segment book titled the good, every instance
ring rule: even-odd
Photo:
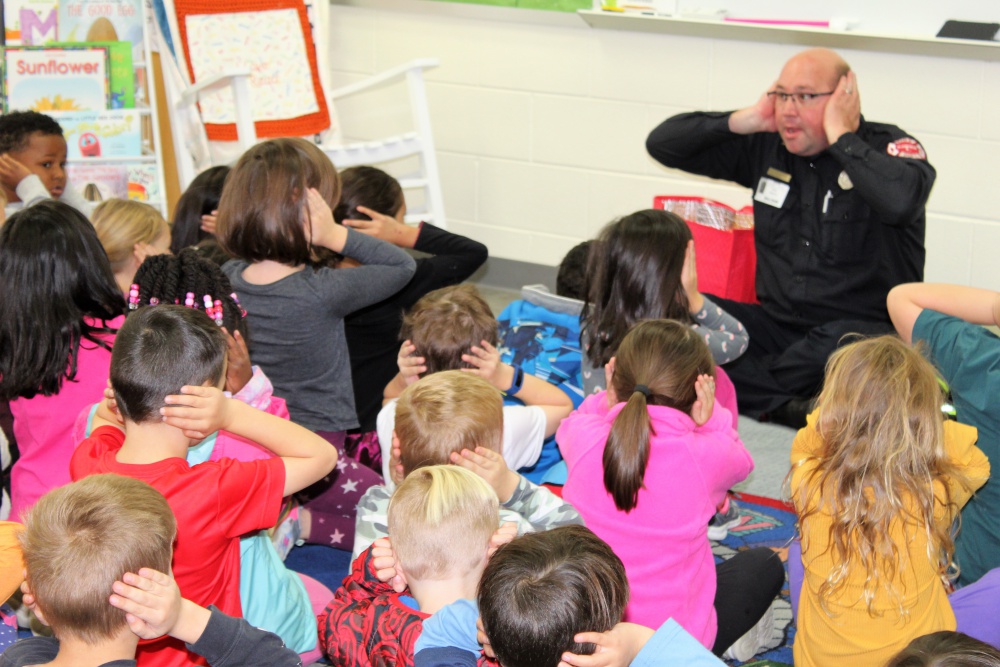
[[[35,47],[7,47],[5,51],[6,65],[4,70],[7,110],[25,110],[30,109],[42,112],[65,110],[82,111],[103,111],[109,107],[108,52],[107,47],[67,47],[57,48]]]
[[[142,61],[143,37],[143,23],[142,0],[60,0],[58,10],[58,39],[63,42],[84,42],[127,41],[133,45],[133,59],[137,62]]]

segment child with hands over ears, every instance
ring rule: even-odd
[[[337,461],[336,452],[320,437],[299,426],[224,396],[220,388],[225,380],[226,341],[220,327],[202,311],[174,304],[137,309],[127,318],[118,335],[111,362],[111,384],[124,426],[119,425],[104,403],[98,410],[91,435],[81,443],[72,457],[70,472],[75,480],[95,473],[116,473],[145,481],[164,494],[177,519],[178,533],[172,570],[186,596],[199,605],[215,604],[224,613],[241,614],[239,536],[276,525],[283,497],[307,487],[330,472]],[[220,430],[251,439],[278,456],[247,462],[224,459],[191,466],[184,460],[188,449],[206,436]],[[163,640],[139,647],[139,665],[183,665],[193,659],[179,642]]]
[[[638,323],[626,335],[605,369],[608,390],[588,397],[561,425],[556,436],[569,470],[563,498],[579,510],[589,528],[610,544],[624,561],[632,593],[624,620],[656,628],[671,617],[705,646],[720,656],[763,617],[785,578],[779,558],[769,549],[745,550],[716,567],[707,535],[708,523],[729,487],[747,477],[754,465],[733,427],[729,411],[714,403],[714,362],[704,339],[690,326],[673,320],[652,320]]]
[[[418,301],[405,317],[400,335],[404,340],[397,361],[400,372],[385,389],[385,404],[376,421],[383,459],[383,474],[390,491],[398,474],[394,469],[399,462],[392,459],[392,436],[396,415],[396,399],[406,387],[421,378],[441,371],[456,370],[482,378],[505,395],[503,410],[503,456],[508,465],[516,471],[538,462],[545,438],[554,434],[559,424],[572,410],[572,400],[557,387],[514,366],[501,363],[497,348],[498,324],[489,306],[472,285],[463,284],[430,292]]]

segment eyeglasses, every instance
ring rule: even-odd
[[[784,104],[794,100],[797,105],[801,107],[805,106],[809,106],[815,103],[819,98],[832,95],[834,91],[819,93],[790,93],[775,91],[770,91],[766,95],[776,102],[780,102]]]

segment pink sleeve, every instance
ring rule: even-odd
[[[560,423],[556,433],[557,446],[568,465],[575,463],[582,446],[592,442],[594,430],[606,430],[604,424],[609,410],[605,391],[601,391],[586,398],[580,406]]]
[[[743,444],[737,432],[732,426],[732,417],[730,411],[717,404],[709,421],[694,430],[696,448],[691,455],[699,462],[706,484],[711,492],[721,498],[730,487],[746,478],[755,467],[752,457]]]
[[[716,391],[715,395],[716,405],[720,405],[726,408],[731,415],[733,428],[738,430],[738,414],[737,397],[735,387],[728,375],[722,367],[716,367]]]

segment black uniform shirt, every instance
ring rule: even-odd
[[[728,129],[729,113],[684,113],[667,120],[651,132],[646,144],[650,155],[666,166],[737,183],[757,190],[763,177],[790,186],[780,208],[754,200],[757,264],[756,287],[759,301],[772,319],[804,330],[829,321],[851,319],[887,321],[886,294],[896,284],[922,280],[924,263],[925,204],[935,178],[935,170],[927,161],[921,146],[898,127],[862,120],[857,132],[843,134],[836,143],[816,156],[802,157],[787,152],[778,133],[735,134]]]

